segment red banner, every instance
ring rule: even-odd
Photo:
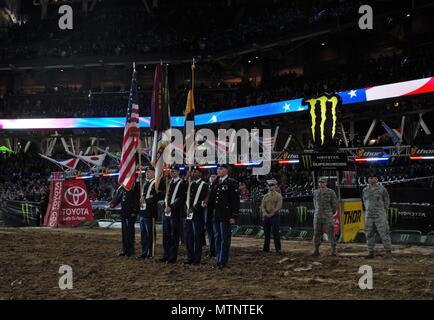
[[[50,227],[72,227],[83,221],[93,221],[92,209],[89,197],[85,183],[81,180],[71,180],[67,181],[52,181],[50,184],[50,198],[45,219],[44,224]]]
[[[57,227],[58,223],[58,218],[59,218],[62,200],[63,188],[63,181],[50,181],[50,195],[49,202],[46,213],[44,221],[44,225],[51,227]]]

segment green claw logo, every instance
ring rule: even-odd
[[[23,218],[23,222],[27,224],[30,224],[31,217],[32,213],[32,209],[33,207],[31,204],[27,203],[22,203],[21,205],[21,209]]]
[[[112,217],[112,213],[110,211],[106,211],[104,219],[106,220],[110,220],[114,219]]]
[[[298,206],[300,207],[296,207],[297,211],[297,216],[298,220],[300,223],[301,224],[307,220],[307,207],[303,206]]]
[[[331,104],[332,123],[331,134],[331,138],[334,138],[336,133],[337,113],[336,114],[337,107],[341,104],[341,100],[339,96],[335,95],[328,97],[324,94],[323,96],[303,101],[302,104],[305,105],[309,105],[311,120],[311,131],[314,144],[316,137],[316,132],[319,120],[320,120],[319,126],[321,142],[321,145],[324,145],[325,139],[325,124],[327,120],[327,103]],[[320,119],[318,120],[316,115],[316,111],[317,105],[319,105],[320,111]]]
[[[410,236],[409,234],[401,234],[400,237],[401,242],[405,242],[409,240]]]
[[[304,230],[300,232],[300,238],[305,238],[307,234],[307,231]]]
[[[303,155],[301,156],[303,164],[303,165],[305,169],[308,169],[312,167],[312,156],[310,155]]]
[[[398,208],[389,208],[388,212],[389,220],[390,225],[395,224],[397,224],[398,214]]]

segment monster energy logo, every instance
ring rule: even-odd
[[[307,207],[303,206],[300,206],[296,208],[297,210],[297,217],[299,222],[302,223],[306,221],[307,219]]]
[[[32,209],[33,207],[31,204],[27,203],[22,203],[21,205],[21,209],[23,217],[23,222],[27,224],[30,224],[31,217],[32,213]]]
[[[110,211],[106,211],[105,214],[105,220],[112,220],[112,213]]]
[[[408,241],[410,237],[410,234],[401,234],[400,236],[400,240],[403,242]]]
[[[301,155],[302,160],[304,168],[307,169],[308,169],[312,167],[312,156],[310,155]]]
[[[304,230],[302,232],[301,230],[299,237],[301,238],[305,238],[306,234],[307,236],[307,232],[308,231]]]
[[[316,114],[316,107],[319,103],[320,113],[320,129],[321,145],[323,145],[325,141],[325,123],[327,119],[327,105],[328,101],[331,105],[332,123],[332,130],[331,134],[334,139],[336,132],[336,126],[337,120],[336,111],[337,107],[340,103],[340,97],[336,95],[331,97],[323,96],[303,101],[303,105],[308,104],[310,108],[311,124],[311,129],[314,143],[316,140],[316,128],[318,120]]]
[[[392,224],[396,224],[397,223],[398,215],[398,208],[389,208],[388,212],[389,218],[389,222],[392,226]]]

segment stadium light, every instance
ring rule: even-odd
[[[258,166],[263,162],[261,161],[258,161],[254,162],[238,162],[233,165],[238,167],[242,166],[248,166],[246,167],[253,166]]]
[[[299,163],[299,160],[293,159],[295,160],[279,160],[278,163],[281,164],[292,164]]]
[[[411,156],[410,159],[413,160],[434,160],[434,156]]]
[[[355,162],[374,162],[385,161],[389,161],[390,157],[388,156],[383,156],[385,157],[380,157],[364,158],[355,158]]]

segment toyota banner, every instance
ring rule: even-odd
[[[92,208],[86,186],[83,180],[70,180],[66,181],[50,181],[50,197],[44,224],[50,227],[72,227],[84,221],[93,221]]]

